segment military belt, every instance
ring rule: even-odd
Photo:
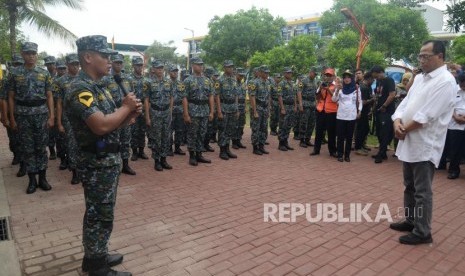
[[[261,99],[256,98],[256,103],[257,105],[262,107],[265,108],[268,106],[268,101],[264,100],[259,100]]]
[[[315,99],[314,97],[308,96],[303,96],[302,94],[302,100],[311,101]]]
[[[153,104],[151,104],[151,108],[155,110],[156,111],[164,111],[168,110],[170,106],[169,104],[161,106]]]
[[[178,101],[174,101],[174,105],[178,106],[176,105],[182,105],[183,101],[181,100],[176,100]]]
[[[203,105],[208,104],[208,100],[200,100],[195,99],[191,100],[188,100],[189,103],[197,105]]]
[[[35,107],[44,105],[46,102],[46,100],[44,99],[40,100],[27,100],[29,101],[16,100],[16,105],[30,107]]]
[[[120,144],[114,143],[106,143],[101,149],[97,150],[97,146],[95,145],[82,146],[81,149],[82,151],[96,154],[98,151],[108,153],[119,153],[120,151]]]
[[[223,99],[222,98],[221,103],[228,104],[232,104],[236,103],[236,100],[234,99]]]
[[[291,101],[283,101],[283,104],[286,105],[294,105],[295,102],[293,100]]]

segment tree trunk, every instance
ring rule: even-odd
[[[10,34],[9,38],[11,54],[12,58],[16,51],[16,38],[17,34],[16,32],[16,28],[18,17],[18,11],[16,6],[12,7],[9,7],[8,14],[9,12],[9,28]]]

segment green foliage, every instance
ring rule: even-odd
[[[320,64],[323,65],[339,69],[339,71],[347,69],[355,70],[357,49],[359,36],[354,31],[346,30],[341,32],[337,33],[336,38],[330,42],[325,53],[325,59],[328,64]],[[363,69],[369,69],[375,65],[385,66],[386,62],[382,52],[371,50],[371,48],[367,46],[362,56],[360,67]]]
[[[333,6],[330,10],[325,12],[320,20],[324,35],[331,36],[347,28],[359,32],[354,26],[340,11],[343,7],[349,8],[353,12],[359,23],[366,25],[366,31],[370,37],[370,49],[377,51],[382,52],[386,58],[400,59],[401,58],[408,58],[414,55],[421,46],[421,43],[429,38],[429,36],[426,24],[419,11],[412,10],[407,8],[400,7],[396,4],[382,4],[375,0],[335,0]],[[358,47],[358,39],[354,45],[354,47]]]
[[[463,1],[458,3],[450,5],[447,5],[446,12],[449,16],[447,20],[447,28],[452,31],[457,32],[459,32],[461,28],[465,26],[465,1],[464,3]]]
[[[168,64],[168,63],[177,64],[178,62],[178,58],[175,52],[177,48],[174,45],[174,41],[170,41],[167,43],[163,43],[156,41],[155,41],[146,49],[145,54],[150,58],[156,59],[160,59],[164,61]]]
[[[205,53],[205,61],[214,65],[218,65],[227,59],[231,59],[238,66],[244,67],[248,61],[255,52],[265,52],[277,46],[282,44],[281,29],[286,24],[285,20],[279,17],[275,18],[265,9],[259,9],[253,7],[248,11],[240,10],[234,14],[228,14],[223,17],[215,16],[209,23],[209,33],[203,41],[201,46]]]
[[[461,65],[465,64],[465,36],[463,35],[454,39],[453,42],[451,49],[454,57],[453,63],[463,64]]]

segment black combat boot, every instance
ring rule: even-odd
[[[128,163],[128,159],[123,159],[123,164],[122,173],[124,173],[130,175],[136,175],[136,172],[130,167]]]
[[[11,165],[15,165],[19,164],[20,161],[18,155],[19,154],[13,153],[14,155]]]
[[[227,153],[226,154],[226,150],[225,146],[221,146],[220,148],[220,152],[219,157],[224,160],[229,160],[229,157]]]
[[[39,172],[39,176],[38,185],[42,190],[47,191],[52,189],[52,188],[48,182],[46,178],[46,170],[42,170],[40,171]]]
[[[289,145],[288,140],[284,140],[283,142],[285,147],[289,150],[294,150],[294,148]]]
[[[196,159],[198,163],[211,163],[211,160],[208,159],[202,156],[202,151],[201,153],[200,151],[196,153]]]
[[[36,190],[37,185],[37,181],[35,175],[35,173],[29,173],[28,176],[29,176],[29,180],[28,187],[26,192],[27,194],[31,194],[35,192]]]
[[[54,147],[52,146],[50,146],[49,149],[50,153],[49,160],[55,160],[57,157],[57,155]]]
[[[305,141],[306,145],[311,147],[314,146],[314,145],[315,144],[311,143],[310,138],[305,138]]]
[[[163,169],[166,169],[171,170],[172,168],[172,166],[168,163],[167,162],[166,157],[161,157],[161,165]]]
[[[149,159],[149,158],[144,152],[144,147],[139,147],[139,153],[138,157],[145,160]]]
[[[154,162],[155,160],[154,169],[157,171],[163,171],[163,168],[159,159],[155,159]]]
[[[132,148],[132,152],[133,152],[131,157],[131,161],[137,161],[138,159],[138,154],[139,156],[138,149],[136,148]]]
[[[238,140],[232,140],[232,148],[235,149],[239,149],[240,148],[238,144]]]
[[[80,183],[80,179],[76,170],[77,169],[73,169],[72,172],[72,177],[71,184],[75,185],[76,184]]]
[[[247,147],[242,144],[240,138],[238,141],[237,139],[237,145],[240,147],[238,148],[246,149]]]
[[[197,166],[198,164],[196,157],[196,155],[194,151],[189,151],[189,164],[193,166]]]
[[[264,154],[269,154],[269,152],[265,150],[264,145],[263,144],[259,144],[259,150]]]
[[[233,158],[233,159],[237,158],[237,155],[231,152],[229,147],[231,146],[227,145],[225,149],[226,152],[229,158]]]
[[[204,146],[206,151],[209,152],[214,152],[215,150],[208,144],[210,143],[205,143]]]
[[[306,143],[304,138],[302,138],[301,137],[299,146],[305,148],[309,147],[308,146],[307,143]]]
[[[20,164],[19,170],[18,171],[16,175],[18,177],[22,177],[26,175],[26,167],[25,163],[21,161]]]
[[[167,156],[174,156],[173,146],[171,146],[168,151]]]
[[[131,276],[133,275],[129,272],[122,272],[116,271],[110,268],[110,267],[107,260],[107,256],[105,256],[105,257],[93,259],[89,259],[86,261],[86,265],[88,269],[88,275],[91,276]]]
[[[284,142],[285,141],[279,141],[279,144],[278,149],[282,151],[287,151],[289,150],[285,147]]]
[[[260,155],[264,154],[260,151],[260,150],[258,145],[253,145],[253,154]]]
[[[179,144],[175,145],[175,147],[174,154],[181,155],[186,155],[186,153],[181,149]]]
[[[121,254],[107,254],[107,263],[109,267],[112,267],[121,264],[123,260],[123,255]],[[81,267],[83,272],[88,272],[92,262],[90,258],[84,257],[82,262],[82,266]]]
[[[60,158],[60,161],[59,170],[65,170],[69,167],[68,166],[67,158],[64,156]]]

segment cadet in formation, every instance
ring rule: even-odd
[[[58,100],[60,97],[59,93],[60,88],[58,86],[63,84],[59,81],[66,75],[67,71],[67,67],[65,63],[61,59],[56,61],[57,75],[55,79],[52,78],[53,86],[53,92],[55,108],[55,119],[56,117],[55,125],[56,133],[54,133],[55,137],[56,151],[58,158],[60,158],[60,162],[59,169],[64,170],[68,168],[68,158],[66,148],[66,140],[65,133],[59,131],[58,116]],[[49,150],[50,148],[50,141],[49,143]]]
[[[185,124],[183,118],[182,93],[184,89],[182,82],[178,80],[178,68],[174,65],[170,65],[169,69],[169,73],[171,84],[173,90],[172,94],[173,98],[173,104],[171,130],[170,134],[172,143],[174,143],[174,154],[181,155],[187,154],[180,148],[185,138],[186,133],[186,129]],[[172,136],[174,131],[174,137]]]
[[[104,84],[109,90],[118,109],[121,105],[126,92],[133,91],[130,80],[128,76],[122,72],[124,56],[121,54],[117,54],[112,56],[111,55],[112,67],[111,66],[113,75],[107,76],[103,81]],[[120,149],[123,166],[122,167],[122,173],[130,175],[135,175],[136,173],[129,165],[129,153],[131,137],[131,126],[126,126],[121,129],[120,138]],[[116,80],[122,80],[118,84]]]
[[[48,141],[48,145],[50,154],[49,159],[54,161],[57,157],[57,153],[55,149],[56,142],[58,134],[58,132],[55,123],[54,127],[50,128],[49,130]],[[60,77],[57,73],[56,58],[53,56],[48,56],[44,58],[44,64],[48,71],[52,79],[52,86],[56,80],[56,79]],[[54,102],[55,106],[55,112],[56,110],[56,102]],[[56,118],[56,113],[55,116]]]
[[[205,150],[204,145],[208,121],[212,121],[214,114],[214,99],[212,89],[213,88],[209,78],[203,76],[203,61],[199,58],[192,58],[191,62],[193,74],[185,79],[183,83],[184,87],[183,96],[183,116],[184,120],[187,125],[187,141],[189,153],[189,165],[196,166],[200,163],[211,163],[211,160],[204,157],[201,152]]]
[[[243,148],[243,149],[247,148],[241,142],[244,131],[244,127],[246,123],[246,97],[247,89],[246,84],[244,78],[246,74],[245,69],[238,67],[236,70],[237,93],[238,99],[238,118],[237,118],[234,132],[233,136],[232,147],[235,149]]]
[[[275,73],[271,79],[270,80],[271,85],[271,89],[270,93],[272,102],[271,101],[270,122],[270,135],[275,136],[277,136],[278,131],[278,127],[280,115],[280,106],[278,101],[278,97],[277,88],[280,82],[282,77],[280,73]]]
[[[296,105],[296,93],[293,81],[292,80],[292,76],[293,70],[289,67],[285,67],[283,71],[284,75],[284,80],[278,84],[278,100],[280,108],[280,112],[279,131],[278,135],[279,141],[279,150],[283,151],[294,150],[289,144],[288,140],[291,129],[294,125],[295,121],[295,115],[297,110]]]
[[[207,126],[207,132],[205,137],[204,146],[204,152],[214,152],[214,148],[209,145],[210,142],[214,143],[217,142],[217,138],[216,134],[217,130],[217,112],[216,103],[214,100],[214,114],[213,119],[208,121]],[[217,79],[217,74],[215,77],[215,70],[212,66],[207,66],[204,71],[204,75],[209,79],[211,84],[213,86]],[[212,86],[211,90],[214,97],[215,90]]]
[[[48,160],[46,149],[48,142],[48,128],[53,127],[55,119],[54,114],[52,87],[52,82],[50,74],[36,65],[37,61],[37,44],[30,42],[24,42],[21,47],[21,53],[25,63],[23,66],[16,67],[9,76],[8,81],[8,106],[10,125],[13,131],[18,131],[21,148],[23,161],[29,177],[29,184],[26,192],[29,194],[35,192],[37,186],[46,191],[52,189],[46,178],[46,173]],[[38,183],[36,177],[37,173],[39,176]]]
[[[230,144],[234,134],[238,115],[238,92],[237,81],[234,74],[234,65],[231,60],[227,60],[223,63],[224,69],[224,74],[214,83],[218,118],[219,123],[218,125],[219,133],[218,144],[220,148],[220,152],[219,157],[224,160],[229,160],[229,158],[237,158],[237,156],[230,151]]]
[[[298,85],[298,90],[297,94],[299,106],[300,118],[299,122],[300,122],[299,130],[300,136],[300,147],[306,148],[309,146],[313,146],[310,139],[315,125],[315,109],[316,91],[318,87],[316,76],[316,68],[311,68],[309,74],[300,81]]]
[[[152,157],[155,163],[153,168],[157,171],[163,171],[163,169],[172,169],[172,166],[168,164],[166,159],[170,148],[171,118],[172,107],[173,105],[172,88],[171,83],[168,79],[164,78],[164,63],[160,60],[153,60],[152,65],[155,75],[151,80],[147,90],[144,93],[145,120],[150,139],[153,141],[152,148]]]
[[[79,174],[83,184],[86,207],[83,223],[83,236],[84,256],[82,264],[82,270],[92,276],[131,276],[131,273],[114,271],[110,267],[121,263],[124,257],[120,254],[108,254],[108,242],[113,228],[114,212],[121,162],[121,156],[119,148],[119,128],[123,126],[128,122],[134,122],[136,117],[141,113],[142,105],[132,92],[124,96],[119,107],[115,104],[110,93],[101,85],[100,81],[108,72],[110,65],[109,56],[115,52],[107,48],[107,39],[103,36],[88,36],[80,38],[76,42],[80,62],[82,69],[77,80],[73,81],[65,100],[66,112],[71,125],[79,147],[78,158]]]
[[[259,69],[258,78],[254,80],[248,85],[250,100],[250,110],[252,134],[251,138],[253,147],[253,153],[258,155],[269,154],[269,153],[264,147],[267,138],[270,97],[271,84],[269,80],[269,72],[268,66],[262,65]]]

